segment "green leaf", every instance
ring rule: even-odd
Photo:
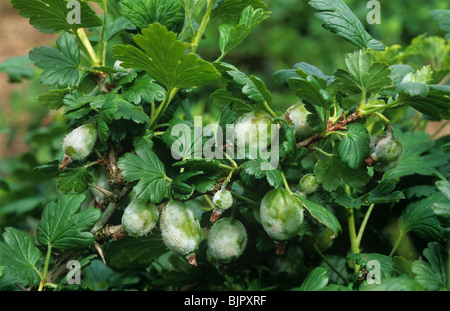
[[[267,182],[274,188],[280,188],[283,184],[283,180],[281,172],[277,169],[267,169],[272,164],[265,160],[257,159],[259,160],[251,160],[247,161],[241,165],[242,169],[249,175],[254,176],[256,179],[260,179],[266,177]]]
[[[38,248],[34,244],[31,238],[23,232],[8,226],[2,236],[5,242],[0,242],[0,266],[7,266],[3,273],[13,275],[20,280],[26,280],[27,284],[31,286],[39,284],[40,277],[36,270],[37,264],[42,255]]]
[[[448,251],[436,242],[431,242],[423,252],[429,263],[427,263],[421,260],[415,261],[411,264],[412,271],[415,275],[415,280],[425,288],[431,291],[441,290],[450,288],[449,277],[450,270],[449,272],[448,259],[449,261]]]
[[[322,224],[333,231],[335,239],[339,235],[337,234],[343,230],[337,218],[333,214],[333,213],[328,210],[324,207],[299,195],[294,194],[296,198],[298,198],[306,209],[308,210],[312,217],[319,221]]]
[[[121,119],[131,120],[138,124],[150,123],[150,117],[144,112],[142,107],[141,106],[137,106],[122,99],[118,98],[116,102],[117,106],[117,110],[114,114],[114,119],[118,120],[119,119],[123,118]]]
[[[352,253],[354,254],[350,254],[346,257],[350,260],[354,260],[358,265],[364,266],[368,266],[367,265],[370,261],[375,260],[380,264],[380,269],[382,273],[385,277],[387,277],[392,273],[393,269],[393,261],[391,257],[382,254],[376,253]]]
[[[128,153],[119,159],[118,166],[122,171],[122,175],[128,182],[137,181],[139,182],[133,188],[138,198],[145,201],[150,201],[154,203],[158,203],[162,201],[167,191],[167,183],[164,166],[157,156],[152,150],[152,145],[145,141],[138,145],[135,150],[136,154]]]
[[[55,90],[51,90],[47,93],[39,95],[37,98],[38,103],[43,104],[47,104],[49,109],[57,110],[58,109],[62,107],[62,102],[65,95],[71,90],[67,89],[53,89]]]
[[[326,275],[328,271],[325,268],[321,267],[316,267],[309,273],[303,282],[300,287],[292,289],[294,291],[319,291],[323,289],[328,283],[329,279],[330,278]]]
[[[41,83],[52,86],[57,86],[61,88],[70,88],[78,82],[79,78],[79,71],[80,55],[77,42],[74,35],[67,33],[62,33],[56,41],[57,48],[51,47],[44,47],[34,48],[29,54],[30,59],[34,62],[36,66],[44,70],[41,75],[40,79]]]
[[[442,227],[432,208],[433,203],[445,201],[446,199],[441,193],[437,192],[429,197],[410,203],[400,216],[399,221],[400,232],[403,234],[413,231],[425,238],[431,238],[435,240],[442,240]]]
[[[246,7],[250,6],[256,9],[261,9],[266,7],[266,4],[261,0],[225,0],[219,2],[213,9],[211,16],[213,18],[220,19],[227,22],[231,20],[236,19]]]
[[[20,56],[16,57],[12,57],[0,63],[0,72],[4,72],[8,75],[10,83],[21,82],[25,78],[30,78],[34,76],[34,69],[30,67],[32,63],[28,56]]]
[[[67,0],[11,0],[12,7],[19,10],[19,14],[24,17],[30,18],[30,24],[44,33],[55,33],[59,31],[75,31],[79,28],[87,28],[101,26],[102,23],[88,3],[84,1],[78,1],[80,8],[79,15],[80,19],[80,23],[71,23],[69,18],[72,14],[70,13],[76,8],[67,8]]]
[[[273,74],[273,76],[276,82],[286,84],[290,78],[301,78],[297,72],[298,69],[302,69],[300,70],[308,75],[318,76],[316,77],[326,80],[329,85],[334,79],[334,77],[325,75],[320,69],[312,65],[305,62],[299,62],[294,65],[291,69],[285,69],[277,71]]]
[[[89,186],[89,184],[93,182],[93,177],[90,171],[88,171],[84,165],[76,167],[67,167],[64,172],[60,173],[57,179],[57,187],[61,192],[65,193],[69,192],[73,190],[77,193],[81,193],[87,190]]]
[[[430,12],[433,18],[438,21],[438,27],[443,30],[447,32],[446,37],[448,40],[450,37],[450,10],[446,9],[448,10],[433,10]]]
[[[339,192],[333,192],[331,195],[335,198],[335,202],[347,207],[353,207],[358,208],[364,205],[366,206],[372,204],[380,204],[394,202],[405,198],[401,191],[397,191],[391,192],[395,189],[396,185],[395,180],[383,180],[371,191],[355,199],[351,197],[347,194]]]
[[[108,265],[115,268],[124,269],[131,266],[147,266],[152,262],[168,251],[162,240],[161,236],[156,234],[152,234],[145,237],[136,238],[132,237],[124,237],[114,243],[109,243],[105,245],[104,252],[107,259],[108,257]]]
[[[79,210],[82,203],[86,200],[86,196],[83,194],[76,195],[72,194],[63,194],[57,201],[53,201],[47,204],[42,214],[41,220],[37,229],[37,238],[39,243],[43,245],[47,245],[60,250],[78,250],[93,245],[95,238],[93,234],[88,232],[101,217],[101,211],[93,206],[81,212]]]
[[[166,90],[158,84],[152,78],[147,75],[145,75],[136,82],[129,87],[125,88],[122,94],[123,98],[135,104],[140,104],[142,100],[147,103],[153,103],[156,101],[162,102],[166,96]]]
[[[332,192],[336,190],[340,185],[341,181],[346,183],[352,187],[359,187],[364,185],[369,182],[370,178],[366,171],[360,170],[351,169],[343,164],[336,156],[321,159],[315,164],[314,171],[318,182],[322,184],[323,188],[327,191]]]
[[[185,88],[203,85],[211,82],[215,80],[219,77],[219,73],[212,64],[199,58],[198,56],[192,53],[186,53],[187,49],[186,45],[177,39],[175,33],[169,31],[163,26],[157,23],[149,25],[148,29],[142,29],[142,35],[138,35],[134,37],[134,41],[142,50],[130,45],[114,45],[113,50],[116,59],[123,62],[121,65],[125,68],[139,68],[147,71],[150,76],[161,84],[165,85],[168,90],[175,88]]]
[[[363,25],[345,3],[341,0],[312,0],[308,3],[313,7],[319,11],[315,15],[324,23],[323,25],[326,29],[355,45],[356,46],[361,49],[371,48],[371,49],[384,51],[385,49],[384,45],[376,40],[365,30]]]
[[[335,70],[335,76],[340,86],[341,91],[351,94],[357,94],[363,92],[366,94],[371,93],[378,93],[385,87],[391,85],[392,81],[390,77],[391,70],[386,63],[374,62],[373,64],[371,54],[363,50],[359,50],[346,55],[346,62],[347,70],[339,69]]]
[[[241,43],[259,24],[269,17],[270,13],[266,12],[262,9],[255,9],[251,6],[247,6],[244,10],[242,10],[239,22],[236,24],[226,24],[220,25],[218,29],[220,34],[219,39],[219,46],[223,56]]]
[[[353,169],[359,169],[362,165],[364,161],[369,155],[369,147],[370,136],[365,126],[359,123],[348,124],[348,129],[345,133],[344,132],[345,136],[339,144],[338,147],[338,153],[342,162],[348,166]]]
[[[386,279],[383,279],[380,284],[372,284],[364,283],[360,286],[359,291],[369,291],[386,292],[409,291],[423,291],[424,289],[419,283],[411,279],[407,278],[403,277],[398,277]]]
[[[153,23],[158,23],[171,30],[179,29],[184,23],[185,16],[183,7],[179,0],[122,0],[120,3],[120,12],[137,27],[141,29],[146,28]]]
[[[272,102],[272,96],[271,94],[262,80],[252,75],[248,76],[242,72],[236,69],[227,71],[227,74],[231,76],[234,82],[242,88],[242,93],[252,100],[257,103],[262,103],[267,102],[270,106]],[[229,98],[234,102],[241,104],[241,102],[234,98]],[[220,95],[225,95],[224,90]],[[230,92],[230,96],[234,96]],[[240,104],[236,107],[239,108]]]
[[[401,158],[399,164],[394,168],[384,173],[384,179],[394,179],[416,174],[423,175],[431,175],[436,169],[436,168],[447,164],[450,158],[450,154],[446,153],[435,147],[436,142],[430,138],[429,134],[423,131],[411,132],[401,133],[403,132],[395,130],[395,136],[399,139],[403,149]]]
[[[431,89],[426,93],[426,96],[416,95],[418,96],[407,96],[403,95],[403,100],[407,106],[409,105],[420,112],[429,116],[435,120],[450,119],[450,91],[443,89],[438,89],[437,86],[431,85],[427,86],[424,86]]]
[[[332,102],[327,91],[326,92],[327,83],[325,80],[314,75],[306,73],[301,69],[297,69],[296,72],[300,77],[298,78],[292,78],[288,79],[288,83],[290,87],[295,91],[295,95],[299,97],[303,101],[312,105],[320,107],[324,109],[324,110],[328,110]],[[317,113],[321,114],[322,111],[316,110]]]

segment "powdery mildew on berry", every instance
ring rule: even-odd
[[[95,145],[97,138],[97,131],[94,125],[83,125],[75,129],[66,136],[63,142],[63,150],[65,155],[69,156],[73,160],[82,161],[86,159],[91,153]]]
[[[231,192],[228,191],[224,189],[220,189],[222,190],[217,191],[214,196],[213,199],[213,204],[218,208],[224,210],[228,209],[232,206],[233,202],[233,198]]]
[[[179,201],[171,200],[164,207],[160,216],[160,227],[164,244],[171,250],[186,255],[194,252],[201,240],[202,233],[200,225],[193,212],[183,203]]]
[[[223,218],[216,222],[212,227],[208,235],[207,245],[209,253],[213,259],[223,263],[228,263],[233,261],[240,257],[244,251],[247,244],[247,233],[245,228],[242,223],[237,220],[230,218]]]
[[[311,128],[307,122],[307,115],[310,114],[305,108],[304,105],[298,103],[291,106],[286,110],[285,117],[289,124],[291,124],[295,130],[296,136],[298,138],[304,138],[309,135],[313,133],[313,128]]]
[[[139,199],[135,198],[130,203],[125,210],[122,219],[122,223],[125,231],[131,236],[139,237],[145,235],[151,231],[156,225],[157,221],[159,217],[159,213],[157,208],[155,204],[151,203],[147,203]]]
[[[298,234],[301,228],[304,218],[302,205],[288,193],[286,189],[281,188],[277,189],[274,189],[265,194],[261,203],[260,212],[261,222],[265,230],[270,237],[278,241],[286,241]]]
[[[314,174],[310,173],[303,176],[299,183],[299,190],[300,192],[305,194],[306,195],[310,195],[317,191],[318,187],[318,184],[316,178]]]

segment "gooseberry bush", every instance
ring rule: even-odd
[[[450,290],[449,251],[450,198],[448,136],[438,140],[423,131],[416,131],[410,120],[412,114],[420,115],[421,120],[450,120],[449,37],[422,35],[405,48],[386,46],[367,32],[360,20],[342,0],[309,0],[324,28],[347,41],[355,50],[342,57],[343,65],[328,73],[302,60],[301,47],[297,47],[299,62],[273,73],[272,80],[292,94],[293,102],[277,103],[266,82],[226,61],[229,55],[271,14],[262,0],[97,0],[97,13],[85,0],[69,7],[66,0],[10,0],[13,7],[36,28],[45,33],[58,34],[56,45],[32,48],[28,57],[6,61],[0,67],[15,83],[29,77],[29,61],[48,91],[37,97],[37,103],[49,107],[52,121],[34,137],[38,152],[53,156],[47,163],[22,166],[31,183],[39,186],[39,193],[19,193],[10,177],[0,179],[0,188],[9,200],[0,211],[11,224],[20,223],[17,218],[33,215],[37,220],[35,228],[4,223],[0,248],[0,288],[4,290],[65,290],[94,289],[181,290]],[[217,25],[216,57],[201,55],[206,27]],[[434,10],[430,21],[449,33],[449,10]],[[81,272],[80,282],[73,282],[74,271],[68,263],[76,261]],[[409,61],[412,57],[423,59],[422,66],[413,66]],[[199,98],[209,104],[198,109]],[[322,53],[333,48],[324,43]],[[53,124],[64,120],[64,129]]]

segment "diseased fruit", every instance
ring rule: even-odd
[[[260,210],[260,215],[262,226],[269,236],[278,242],[286,241],[292,238],[298,234],[301,228],[303,221],[303,208],[301,203],[295,198],[284,188],[277,189],[273,189],[266,193],[261,201]],[[282,249],[278,249],[276,253],[282,253]]]
[[[160,225],[163,241],[167,247],[171,250],[187,256],[191,265],[196,265],[195,256],[195,252],[202,238],[202,231],[199,222],[196,218],[192,210],[181,201],[177,201],[172,199],[166,204],[161,212],[160,219]]]
[[[213,203],[215,206],[212,213],[210,218],[211,222],[215,222],[220,216],[223,212],[231,207],[233,203],[233,198],[231,192],[230,192],[225,189],[220,189],[220,190],[216,192],[213,198]]]
[[[244,114],[238,118],[234,125],[234,137],[237,148],[237,154],[238,158],[243,158],[256,157],[258,153],[258,150],[264,150],[271,145],[271,130],[272,118],[266,113],[262,111],[255,111],[253,112],[249,112]],[[263,138],[265,134],[266,139]]]
[[[157,208],[155,204],[151,203],[147,203],[137,198],[134,198],[125,209],[122,219],[123,228],[130,236],[139,237],[147,234],[155,227],[159,217],[159,213]]]
[[[391,169],[397,166],[400,161],[402,153],[402,146],[400,142],[394,137],[392,127],[388,126],[386,133],[386,136],[377,135],[372,137],[369,143],[370,159],[374,162],[371,163],[375,171],[383,172]]]
[[[212,226],[207,239],[207,248],[209,253],[213,259],[221,263],[229,263],[235,260],[241,256],[245,249],[247,244],[247,233],[243,224],[239,221],[230,217],[226,217],[219,220]]]
[[[289,125],[295,129],[295,134],[297,139],[303,139],[312,134],[314,129],[308,125],[307,120],[307,116],[311,113],[307,111],[303,104],[297,103],[288,108],[285,113],[285,118]]]
[[[96,142],[97,138],[97,130],[94,124],[89,124],[87,125],[83,125],[75,129],[66,136],[63,142],[64,159],[60,166],[60,170],[64,170],[67,165],[72,161],[84,161],[92,152]]]
[[[314,174],[313,173],[309,173],[305,175],[304,175],[299,182],[299,191],[305,195],[308,196],[316,192],[319,186],[319,185]]]

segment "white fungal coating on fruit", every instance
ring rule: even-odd
[[[109,184],[109,177],[107,172],[105,168],[101,166],[100,166],[95,169],[93,174],[94,180],[94,185],[95,185],[109,191],[111,190],[111,188]],[[94,195],[96,201],[99,202],[106,203],[107,199],[107,198],[106,194],[99,190],[93,187],[90,188],[92,194]]]
[[[266,150],[271,143],[271,130],[272,118],[267,113],[260,111],[253,111],[244,114],[238,118],[234,125],[234,137],[237,148],[238,156],[240,158],[246,158],[248,155],[255,156],[258,150]],[[250,152],[246,152],[247,149]]]
[[[208,251],[212,258],[217,261],[223,263],[228,263],[233,261],[240,257],[244,251],[247,244],[247,233],[243,224],[237,220],[229,217],[218,220],[212,227],[208,235],[207,244]]]
[[[164,244],[171,250],[186,255],[195,251],[201,241],[202,235],[201,227],[192,210],[183,203],[175,200],[170,200],[164,207],[160,216],[160,227]]]
[[[220,189],[220,190],[216,192],[213,198],[213,204],[219,209],[224,210],[228,209],[232,206],[233,202],[233,198],[231,192],[230,192],[225,189]]]
[[[312,194],[317,191],[317,190],[319,186],[317,181],[315,175],[311,173],[304,175],[300,181],[299,182],[299,192],[307,196]]]
[[[84,161],[91,153],[95,145],[97,138],[97,131],[94,124],[90,124],[88,125],[83,125],[75,129],[66,136],[63,142],[63,150],[65,155],[71,158],[71,160]]]
[[[283,188],[279,188],[277,189],[273,189],[266,193],[261,201],[260,212],[261,222],[268,235],[275,240],[280,241],[286,241],[297,235],[301,228],[303,221],[303,208],[301,204],[297,199],[293,198],[287,190]]]
[[[285,118],[290,125],[295,129],[295,134],[297,138],[305,138],[309,135],[313,133],[313,128],[311,128],[307,122],[307,117],[309,113],[305,108],[303,104],[297,103],[288,108],[285,113]]]
[[[130,236],[139,237],[147,234],[155,227],[159,217],[159,213],[157,208],[155,204],[151,203],[147,203],[139,199],[134,198],[125,209],[122,219],[123,228]]]
[[[391,169],[397,166],[400,161],[402,153],[402,146],[400,142],[393,136],[393,131],[391,126],[388,126],[385,137],[378,135],[372,137],[369,143],[369,148],[370,156],[375,163],[373,166],[374,170],[383,172]]]

